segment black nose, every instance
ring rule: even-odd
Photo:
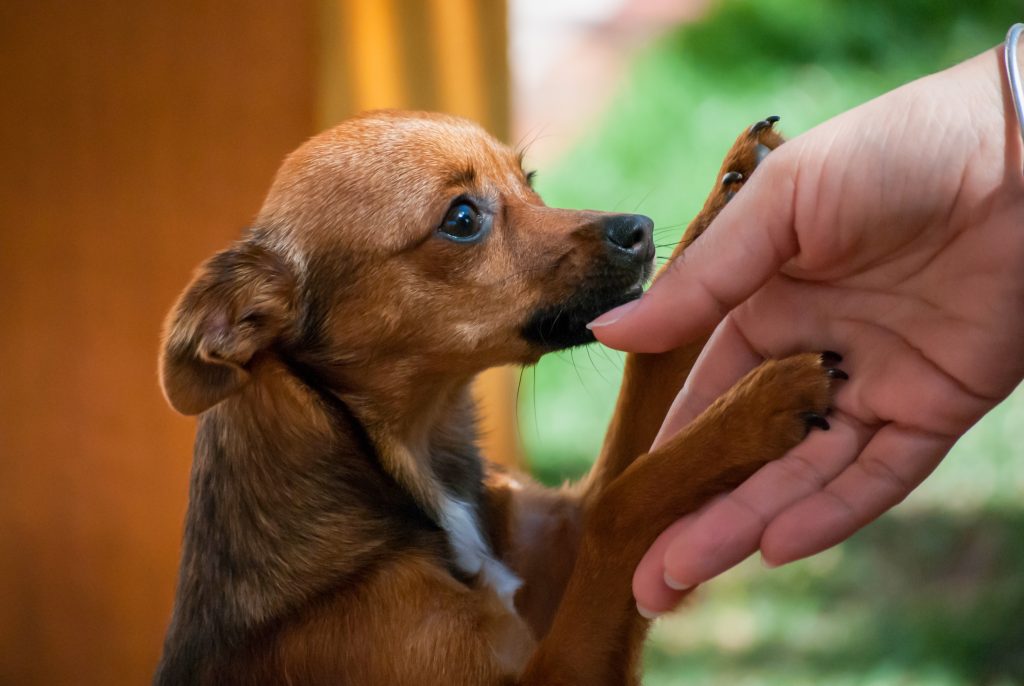
[[[606,240],[614,250],[627,253],[635,259],[648,260],[654,255],[654,248],[652,236],[653,228],[653,221],[648,217],[641,215],[614,215],[604,220],[604,228]]]

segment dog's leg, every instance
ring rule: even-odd
[[[627,356],[622,387],[601,454],[585,479],[574,488],[553,493],[530,487],[510,487],[508,478],[502,474],[493,475],[488,485],[489,499],[503,515],[487,519],[502,523],[491,534],[502,557],[525,582],[517,598],[517,605],[538,638],[547,633],[572,569],[582,527],[579,510],[588,506],[639,456],[647,452],[677,391],[681,387],[706,339],[702,339],[678,349],[660,354],[632,354]],[[769,151],[782,143],[783,139],[773,128],[776,118],[771,117],[755,124],[740,134],[725,157],[714,186],[700,213],[690,224],[672,255],[673,260],[690,244],[699,237]],[[630,640],[631,650],[638,651],[643,631],[639,628]]]
[[[550,629],[531,660],[521,682],[525,686],[636,684],[640,640],[648,624],[636,612],[631,590],[632,574],[644,553],[662,531],[678,518],[695,510],[716,495],[738,485],[766,463],[777,458],[799,443],[812,427],[828,427],[824,417],[830,404],[833,384],[846,375],[831,366],[836,360],[833,355],[804,354],[766,362],[750,373],[680,433],[657,450],[639,458],[606,487],[598,497],[585,505],[582,536],[576,562]]]
[[[584,500],[592,496],[613,480],[638,456],[648,451],[677,392],[682,386],[707,338],[703,338],[674,350],[659,354],[631,354],[626,358],[622,385],[601,453],[583,485]],[[783,138],[773,128],[778,117],[771,116],[756,123],[739,135],[724,159],[714,186],[701,211],[690,224],[671,256],[669,264],[706,230],[711,222],[769,152],[783,143]]]
[[[647,452],[678,389],[682,387],[698,355],[706,343],[705,337],[674,350],[659,354],[633,354],[627,355],[622,386],[600,456],[576,493],[585,509],[592,509],[603,491],[639,456]],[[690,224],[672,254],[670,261],[675,259],[704,232],[724,206],[742,186],[769,152],[783,143],[784,139],[773,129],[778,117],[767,117],[751,126],[739,135],[725,157],[710,193],[701,211]],[[555,610],[549,599],[559,597],[568,577],[563,573],[545,578],[548,593],[543,594],[548,602],[542,607],[532,607],[530,592],[533,580],[527,574],[523,597],[526,613],[535,629],[547,629]],[[626,644],[621,648],[622,656],[629,665],[627,673],[634,673],[647,623],[634,616],[628,626]],[[529,561],[532,557],[527,549],[523,557]],[[575,553],[575,545],[565,552]]]

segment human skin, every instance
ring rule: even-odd
[[[931,473],[959,438],[1024,379],[1024,186],[1021,136],[1007,87],[1001,47],[899,88],[824,123],[773,151],[704,234],[640,300],[607,313],[590,324],[598,340],[611,347],[636,352],[660,352],[714,332],[666,418],[655,445],[671,436],[760,361],[810,350],[839,350],[851,379],[837,395],[829,432],[814,432],[804,443],[701,511],[677,522],[660,536],[635,571],[634,593],[642,613],[652,616],[673,608],[684,590],[712,578],[759,550],[765,563],[775,567],[834,546],[902,500]]]

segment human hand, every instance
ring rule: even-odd
[[[596,337],[610,347],[641,352],[663,352],[718,326],[668,414],[655,445],[676,432],[762,359],[811,350],[841,350],[851,379],[837,395],[830,433],[817,432],[779,461],[767,465],[738,489],[672,526],[654,544],[636,571],[633,589],[639,605],[654,614],[674,607],[682,588],[702,583],[759,549],[766,562],[777,566],[835,545],[905,497],[933,470],[963,432],[1012,391],[1024,375],[1024,185],[1020,137],[1003,82],[1001,56],[991,51],[951,69],[902,87],[825,123],[774,151],[702,236],[641,300],[604,315],[592,324]]]

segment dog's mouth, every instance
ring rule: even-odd
[[[644,264],[630,274],[609,274],[604,269],[591,274],[570,297],[559,303],[544,306],[535,311],[520,331],[524,339],[542,348],[547,352],[565,349],[594,342],[596,338],[586,325],[605,312],[640,297],[653,272],[653,260]]]

